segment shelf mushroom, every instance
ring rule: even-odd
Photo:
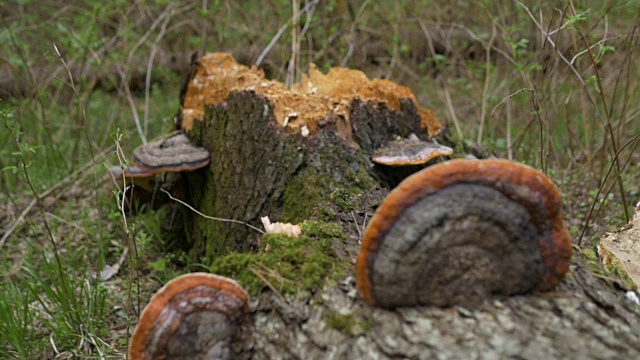
[[[210,160],[210,155],[207,150],[191,144],[188,137],[184,134],[180,133],[170,138],[156,141],[140,146],[134,150],[133,157],[133,162],[141,169],[150,173],[167,172],[177,172],[193,170],[203,167],[209,164]]]
[[[239,284],[232,280],[224,277],[206,273],[192,273],[177,277],[169,282],[154,295],[142,313],[137,327],[131,339],[129,347],[129,359],[135,360],[160,359],[228,359],[233,358],[232,344],[243,317],[248,312],[248,294]]]
[[[113,166],[109,168],[109,175],[112,179],[116,180],[120,179],[124,176],[126,178],[142,178],[149,177],[153,175],[146,171],[139,168],[139,167],[131,165],[123,166]]]
[[[523,294],[536,290],[545,291],[554,288],[568,270],[572,249],[568,232],[562,219],[560,194],[551,180],[542,173],[525,165],[503,160],[453,160],[429,167],[407,178],[387,196],[372,219],[363,237],[361,250],[357,260],[357,286],[362,297],[368,304],[390,309],[399,307],[424,305],[447,306],[457,305],[472,306],[491,296]]]
[[[132,183],[147,191],[152,191],[155,174],[145,171],[134,165],[126,165],[124,166],[113,166],[109,168],[108,176],[117,184],[122,183],[123,177],[127,184]]]
[[[453,150],[450,148],[431,141],[421,141],[415,134],[411,134],[408,138],[403,138],[399,137],[375,152],[372,159],[376,163],[391,166],[398,166],[417,165],[424,164],[435,158],[453,154]]]

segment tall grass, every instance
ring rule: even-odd
[[[19,288],[16,283],[7,283],[0,286],[3,296],[0,297],[0,332],[3,336],[3,341],[6,343],[0,346],[0,356],[4,358],[15,358],[26,359],[30,356],[35,353],[34,349],[38,343],[29,340],[35,338],[35,318],[34,313],[30,306],[32,302],[32,297],[30,292],[26,292]]]

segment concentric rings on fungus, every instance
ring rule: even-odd
[[[526,293],[536,290],[545,291],[554,288],[568,270],[572,249],[568,232],[562,219],[560,194],[549,178],[539,171],[524,165],[504,160],[454,160],[429,167],[407,178],[387,196],[372,219],[363,237],[361,250],[357,262],[357,286],[362,297],[368,304],[388,308],[423,305],[449,306],[454,305],[474,305],[493,295],[510,295]]]
[[[384,165],[391,166],[399,166],[418,165],[425,164],[436,158],[453,154],[453,149],[439,144],[432,141],[421,141],[414,133],[408,138],[397,138],[375,152],[372,158],[373,162]]]
[[[160,172],[177,172],[193,170],[204,167],[210,163],[210,153],[205,149],[192,145],[188,137],[181,133],[169,138],[156,141],[140,146],[133,151],[133,161],[141,170],[154,174]]]
[[[191,273],[175,278],[169,282],[154,295],[142,313],[137,327],[131,339],[129,349],[129,359],[135,360],[166,359],[233,359],[232,344],[242,317],[248,310],[248,295],[240,285],[231,279],[207,273]]]

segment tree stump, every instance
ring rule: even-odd
[[[394,172],[383,166],[375,166],[370,159],[375,150],[398,137],[407,137],[414,133],[420,140],[436,136],[444,128],[435,118],[432,111],[421,107],[409,89],[385,80],[369,80],[362,72],[339,68],[331,69],[326,76],[312,67],[309,75],[289,90],[281,83],[266,80],[262,72],[237,64],[229,54],[209,54],[199,59],[186,88],[179,118],[180,128],[187,133],[196,144],[211,151],[211,164],[207,169],[187,175],[186,201],[207,215],[259,225],[261,216],[268,216],[274,221],[298,223],[310,218],[313,212],[336,191],[354,194],[382,186],[392,186],[417,168]],[[217,222],[189,214],[186,226],[192,256],[211,258],[234,251],[247,251],[255,248],[260,234],[237,223]]]
[[[184,175],[184,200],[206,215],[242,221],[257,226],[262,215],[274,221],[298,223],[312,218],[337,224],[339,230],[307,234],[306,246],[314,246],[330,234],[326,249],[345,272],[334,277],[332,263],[321,262],[310,284],[287,280],[287,273],[266,279],[267,265],[251,259],[232,266],[219,262],[238,253],[280,251],[270,247],[288,238],[272,240],[241,224],[208,220],[189,211],[185,216],[186,244],[192,256],[248,286],[240,274],[253,267],[263,287],[272,291],[252,291],[251,323],[235,350],[239,358],[268,359],[366,359],[410,358],[433,359],[485,358],[560,359],[570,358],[599,359],[640,358],[640,313],[637,305],[626,298],[616,283],[594,275],[590,267],[601,266],[579,253],[574,255],[568,276],[555,291],[488,300],[476,308],[406,308],[390,311],[370,307],[360,300],[355,287],[354,266],[363,225],[389,189],[420,167],[396,168],[376,165],[370,160],[375,150],[397,138],[414,134],[423,141],[435,137],[443,128],[430,111],[421,107],[409,89],[385,80],[368,80],[362,72],[333,68],[326,76],[312,67],[301,83],[288,90],[280,83],[266,80],[260,71],[236,64],[229,54],[207,54],[195,63],[181,96],[182,107],[176,123],[195,143],[211,152],[210,166]],[[286,292],[287,283],[305,290]]]

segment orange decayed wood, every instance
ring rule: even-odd
[[[317,131],[319,122],[332,113],[349,121],[351,106],[356,99],[386,104],[390,109],[401,111],[401,99],[407,99],[415,105],[422,128],[426,129],[429,137],[436,136],[444,127],[436,118],[431,109],[421,107],[411,89],[384,79],[370,79],[361,71],[337,67],[331,68],[327,74],[323,74],[312,64],[307,75],[303,73],[301,82],[292,85],[288,90],[283,83],[266,79],[263,71],[253,67],[248,67],[237,63],[229,53],[209,53],[199,58],[197,68],[193,77],[188,84],[182,108],[181,128],[189,133],[195,121],[204,121],[205,105],[219,105],[234,91],[254,91],[267,99],[273,108],[276,122],[282,126],[289,132],[297,132],[304,127],[313,134]],[[341,134],[347,138],[351,135]]]

